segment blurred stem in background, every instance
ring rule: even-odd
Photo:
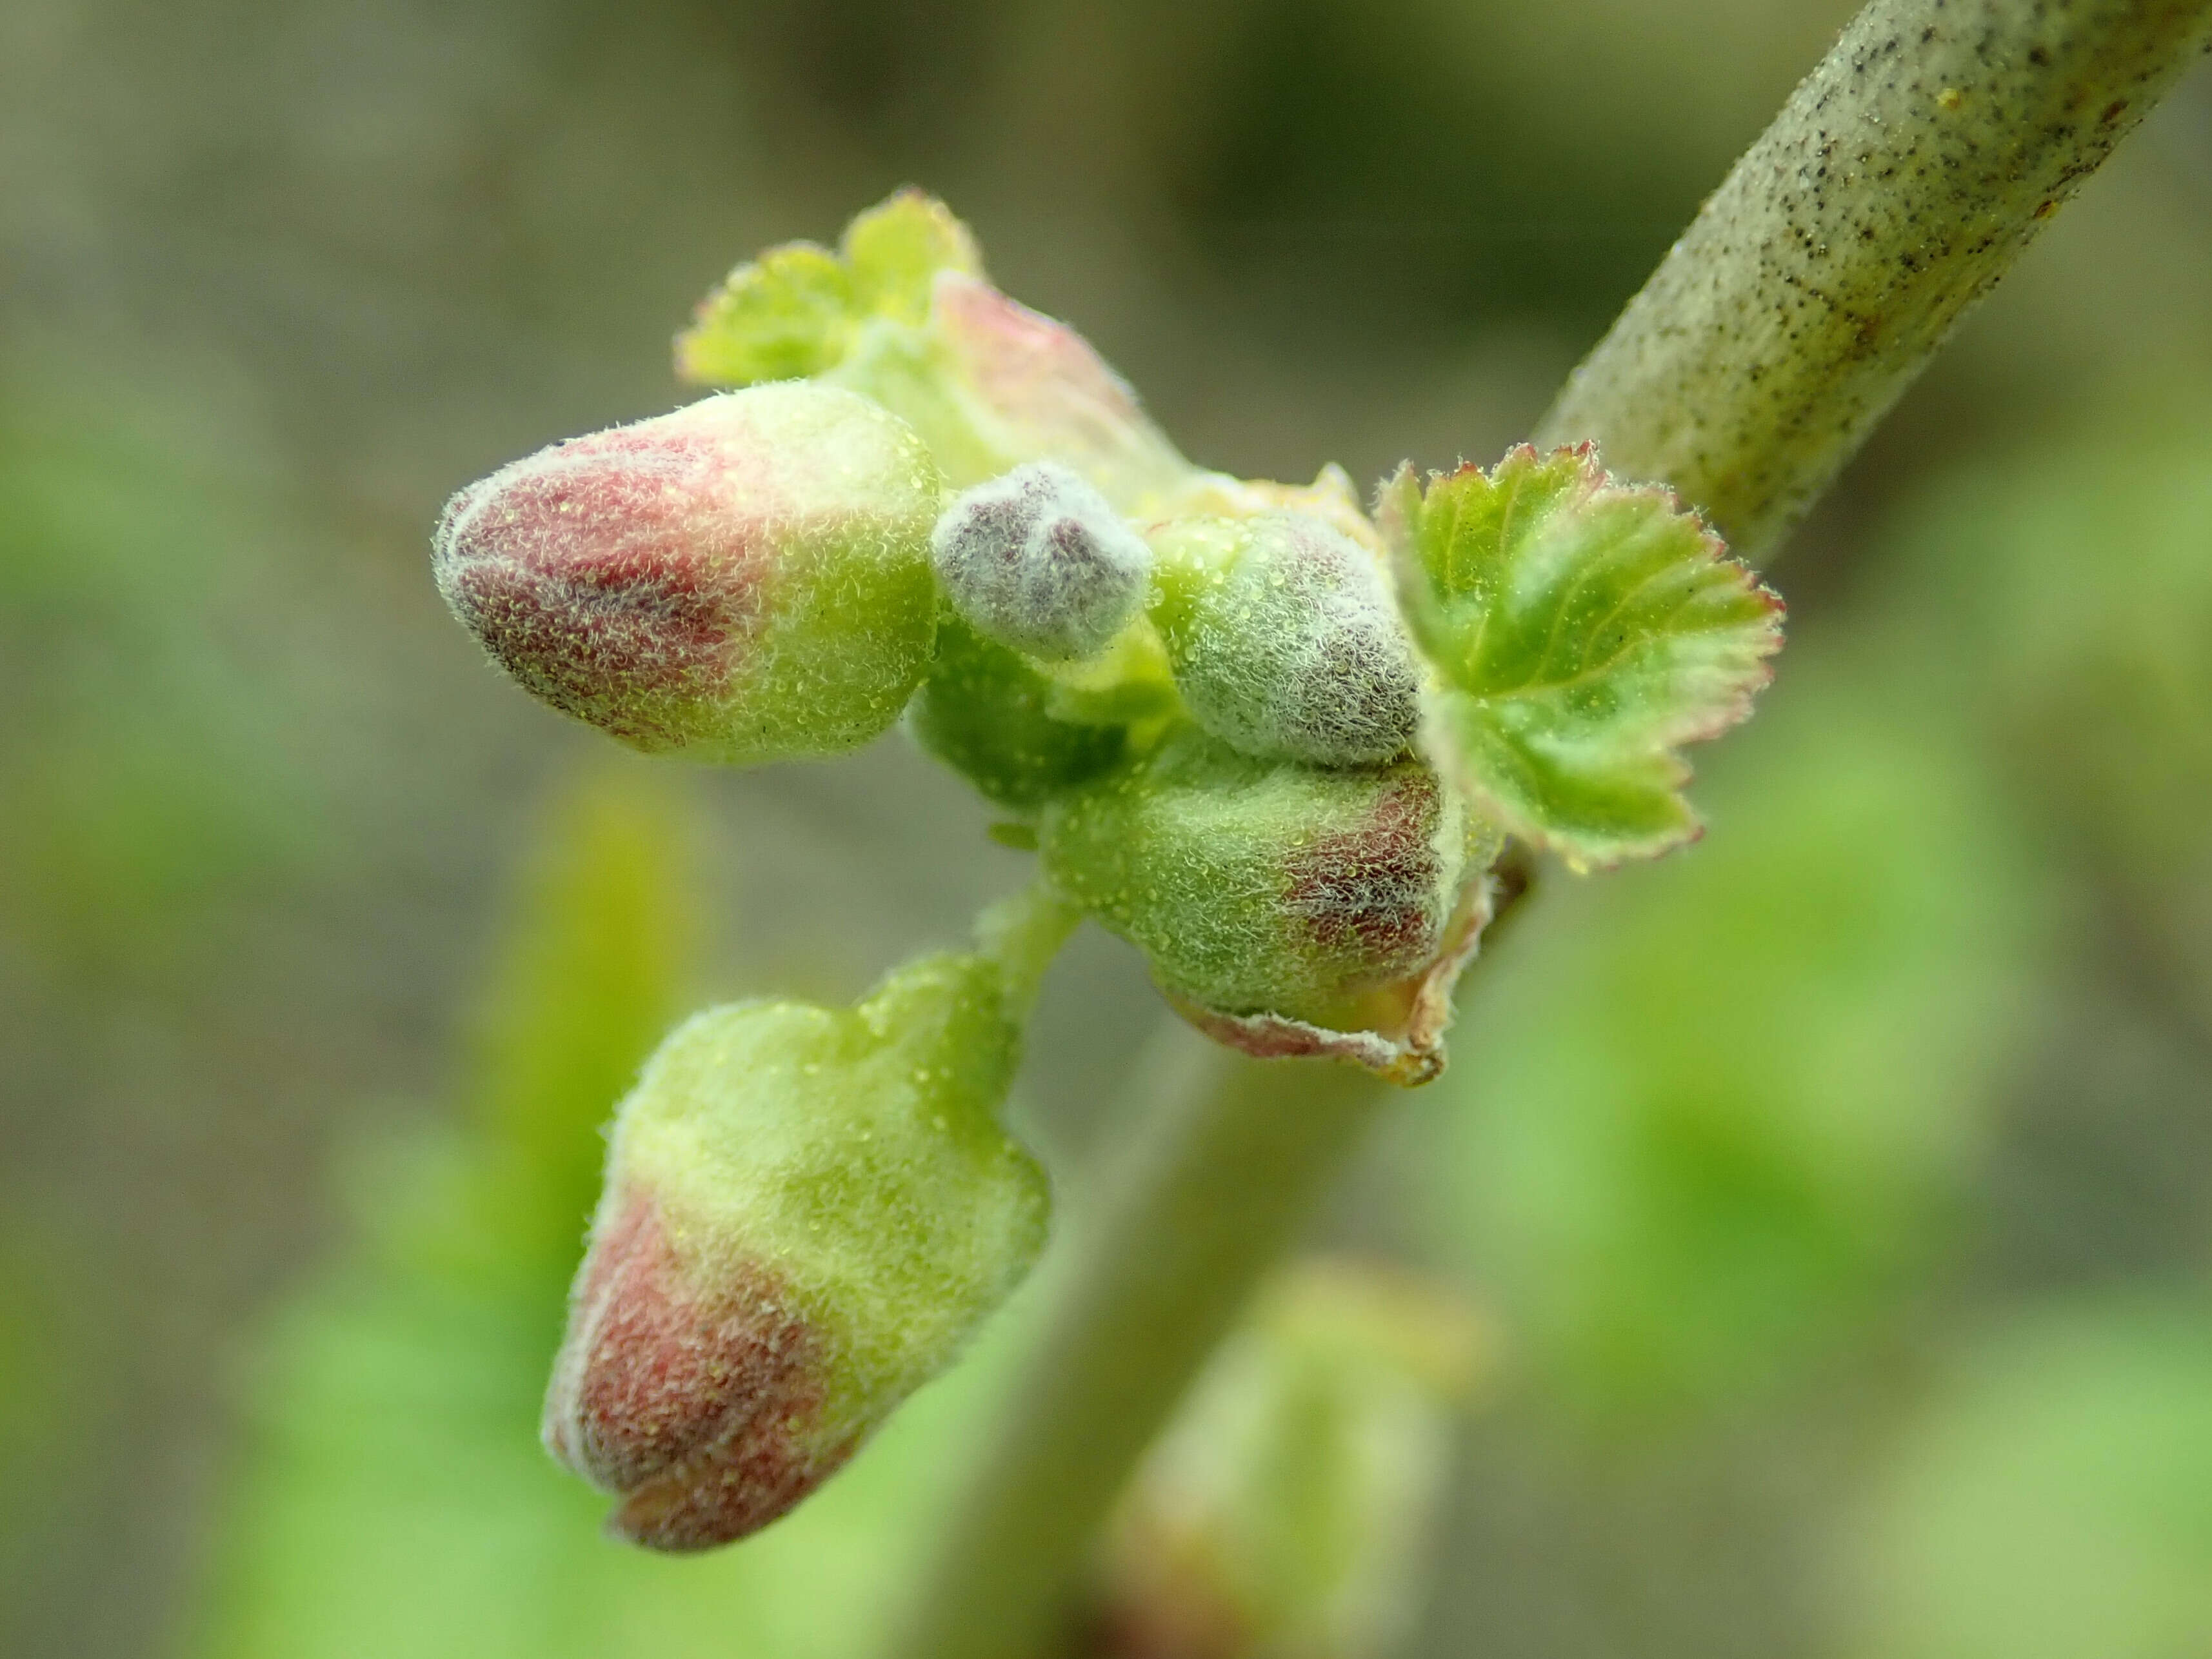
[[[1539,432],[1547,444],[1595,437],[1622,476],[1669,482],[1747,553],[1767,551],[1832,478],[1972,307],[2212,40],[2212,2],[1875,0],[1805,82],[1567,387]],[[1047,1650],[1082,1560],[1123,1479],[1377,1107],[1375,1084],[1195,1060],[1189,1075],[1157,1091],[1139,1150],[1117,1173],[1065,1292],[895,1651],[902,1659],[1029,1659]]]
[[[1120,1161],[1105,1170],[1096,1212],[1076,1221],[1076,1258],[1058,1293],[1014,1414],[991,1440],[954,1536],[952,1560],[989,1565],[982,1571],[946,1574],[901,1651],[1024,1655],[1047,1651],[1054,1623],[1066,1614],[1066,1594],[1130,1472],[1255,1286],[1292,1242],[1328,1180],[1383,1105],[1388,1090],[1363,1070],[1329,1064],[1274,1066],[1223,1049],[1177,1022],[1162,1024],[1139,1062],[1122,1104],[1142,1115]]]

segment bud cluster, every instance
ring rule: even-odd
[[[1435,1069],[1439,992],[1473,939],[1495,837],[1418,755],[1425,670],[1398,610],[1379,539],[1334,470],[1302,489],[1201,474],[1163,446],[1121,381],[1071,330],[1015,306],[982,280],[971,240],[939,205],[908,194],[857,221],[839,253],[794,245],[736,273],[683,343],[688,368],[742,380],[795,366],[817,378],[752,383],[667,415],[552,447],[459,493],[438,527],[433,567],[448,602],[497,661],[543,700],[638,746],[740,763],[830,754],[867,741],[907,711],[915,738],[1042,837],[1052,880],[1147,954],[1161,986],[1211,1032],[1261,1052],[1346,1052],[1411,1082]],[[1409,1044],[1428,1057],[1401,1072]]]
[[[1583,865],[1650,854],[1693,833],[1677,748],[1742,718],[1778,640],[1778,605],[1663,493],[1618,484],[1587,452],[1513,452],[1498,469],[1391,481],[1372,524],[1337,468],[1298,488],[1207,474],[1181,458],[1081,336],[992,288],[966,230],[939,204],[906,191],[856,221],[837,250],[787,246],[734,272],[678,345],[687,376],[740,389],[539,452],[458,493],[435,531],[433,571],[448,604],[498,664],[546,702],[636,746],[742,764],[838,753],[896,723],[1020,821],[994,833],[1040,851],[1042,921],[998,927],[976,952],[910,963],[853,1010],[768,1001],[709,1010],[674,1033],[624,1103],[544,1425],[554,1455],[620,1499],[616,1530],[659,1548],[726,1542],[775,1518],[839,1465],[897,1402],[944,1365],[1036,1257],[1046,1213],[1042,1176],[997,1124],[1035,972],[1080,913],[1137,945],[1173,1006],[1212,1036],[1259,1055],[1335,1054],[1410,1085],[1440,1071],[1453,982],[1481,934],[1505,830]]]

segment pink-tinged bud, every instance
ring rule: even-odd
[[[956,488],[983,483],[1027,461],[1056,461],[1088,481],[1123,515],[1152,516],[1205,477],[1182,458],[1142,410],[1133,391],[1074,329],[1014,301],[975,275],[947,267],[934,274],[927,324],[916,329],[876,325],[862,331],[853,350],[827,378],[876,399],[915,425]]]
[[[1040,850],[1044,871],[1069,898],[1146,952],[1157,982],[1186,1016],[1218,1039],[1262,1056],[1328,1054],[1355,1059],[1399,1083],[1426,1082],[1441,1070],[1450,987],[1489,915],[1486,869],[1499,851],[1499,836],[1423,763],[1409,758],[1382,768],[1326,769],[1251,757],[1188,725],[1118,767],[1050,800],[1042,815]]]
[[[858,1429],[826,1438],[809,1432],[823,1407],[819,1340],[769,1272],[757,1266],[714,1283],[689,1273],[671,1243],[659,1201],[640,1186],[611,1202],[611,1223],[596,1240],[573,1307],[571,1330],[549,1391],[543,1431],[549,1451],[596,1486],[624,1499],[609,1522],[616,1534],[649,1547],[678,1552],[706,1548],[750,1533],[781,1516],[842,1464],[860,1438]]]
[[[1194,471],[1144,412],[1132,388],[1070,325],[1019,304],[976,276],[947,270],[935,278],[931,319],[945,351],[951,380],[964,392],[974,418],[1002,453],[1018,459],[1050,459],[1072,466],[1124,510],[1185,488]]]
[[[620,1501],[610,1522],[616,1535],[660,1551],[694,1551],[733,1541],[775,1520],[826,1480],[912,1391],[942,1370],[1027,1272],[1042,1248],[1049,1200],[1042,1171],[998,1121],[1018,1054],[1022,1017],[1036,975],[1077,916],[1043,894],[986,914],[976,953],[926,957],[896,970],[857,1006],[836,1009],[787,1001],[739,1003],[702,1012],[671,1033],[617,1111],[601,1201],[546,1400],[542,1436],[555,1457]]]
[[[564,442],[514,463],[455,495],[434,539],[434,574],[447,603],[502,668],[549,704],[647,750],[679,750],[737,764],[831,753],[866,743],[896,720],[926,669],[935,613],[928,539],[940,505],[941,477],[921,441],[897,418],[853,392],[811,383],[775,383],[712,398],[670,414]]]

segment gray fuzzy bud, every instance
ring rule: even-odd
[[[1152,562],[1152,550],[1091,484],[1066,467],[1048,461],[1026,464],[962,494],[939,518],[933,536],[933,558],[938,579],[951,604],[979,634],[1012,648],[1047,661],[1079,660],[1101,652],[1141,608],[1146,596]]]
[[[1204,728],[1248,754],[1335,767],[1390,760],[1411,745],[1419,718],[1419,677],[1413,648],[1378,560],[1368,550],[1319,519],[1279,513],[1242,521],[1192,521],[1162,535],[1164,604],[1158,614],[1179,690]]]

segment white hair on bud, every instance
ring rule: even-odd
[[[1386,762],[1410,747],[1418,723],[1419,681],[1414,651],[1381,567],[1368,550],[1316,518],[1279,513],[1249,520],[1227,567],[1199,598],[1183,637],[1171,641],[1177,685],[1194,716],[1211,732],[1247,753],[1331,766]]]
[[[1056,462],[1032,462],[963,493],[939,519],[932,539],[937,579],[952,605],[979,634],[1036,658],[1053,661],[1079,660],[1100,653],[1136,614],[1146,595],[1152,561],[1151,550],[1088,481]]]

